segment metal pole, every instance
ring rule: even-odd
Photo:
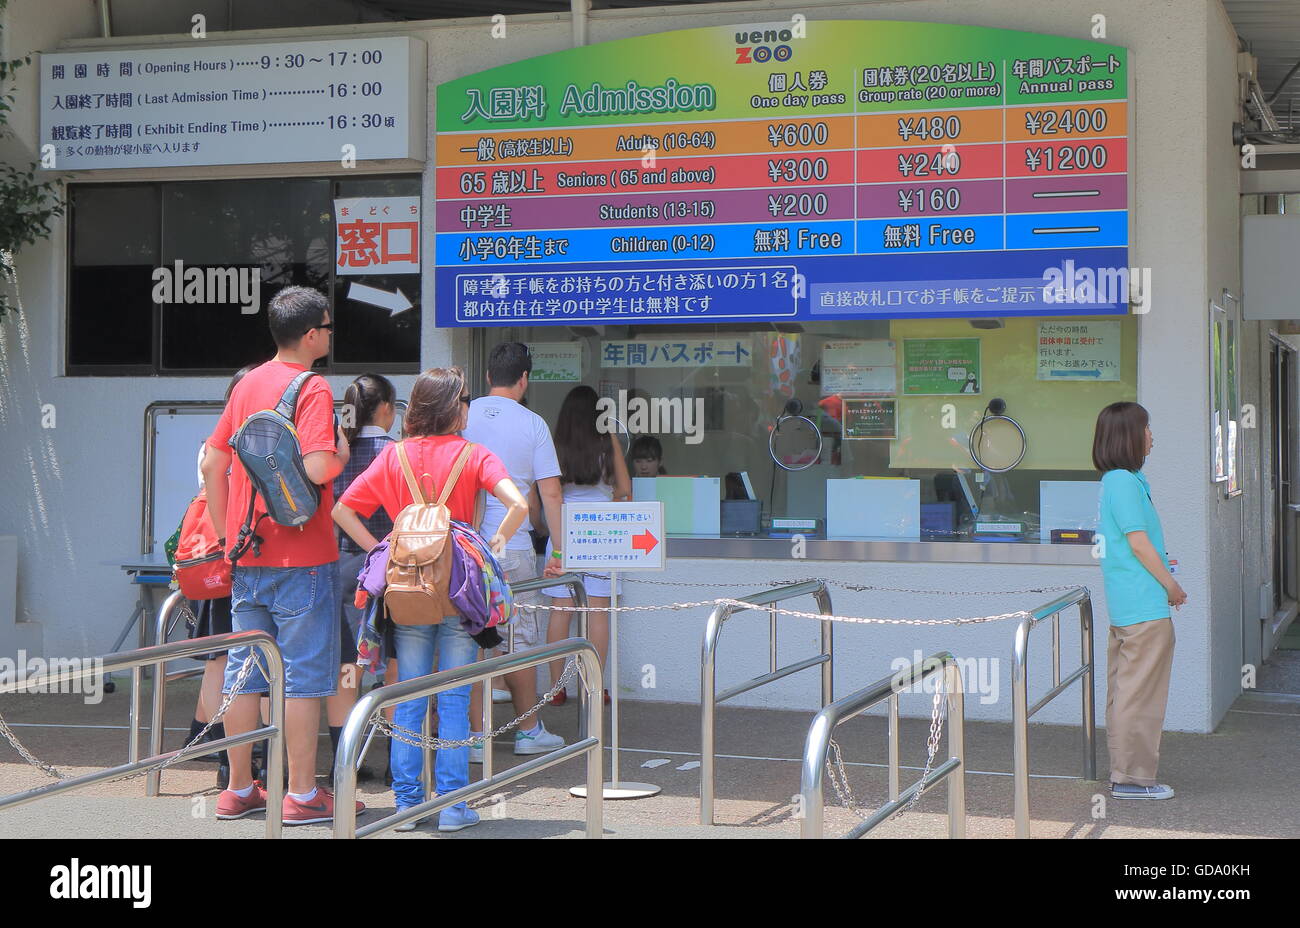
[[[150,754],[155,756],[161,753],[165,727],[166,677],[165,662],[160,661],[154,664],[150,732],[149,736]],[[173,613],[179,609],[185,598],[179,589],[168,596],[159,612],[156,627],[156,643],[165,643],[167,637],[166,630]],[[146,797],[157,797],[160,791],[161,770],[154,769],[146,776]],[[136,684],[136,678],[133,670],[133,690]],[[133,743],[137,733],[133,724]]]
[[[723,624],[732,611],[732,607],[719,605],[710,613],[702,646],[701,681],[701,750],[700,825],[710,825],[714,824],[715,772],[714,768],[716,696],[715,654],[718,635]]]
[[[269,685],[269,724],[275,732],[267,741],[268,760],[267,807],[267,837],[279,839],[282,832],[282,806],[285,788],[285,677],[283,660],[278,647],[265,647],[261,649],[267,665],[265,669]]]
[[[128,752],[128,761],[135,764],[139,759],[139,708],[140,690],[142,686],[142,675],[140,666],[131,667],[131,680],[129,714],[130,742]],[[150,776],[157,776],[157,771],[153,771]],[[158,685],[157,679],[155,679],[155,690]]]
[[[1060,613],[1057,612],[1052,615],[1052,638],[1053,660],[1053,674],[1052,678],[1053,688],[1060,686]]]
[[[769,668],[771,672],[775,673],[778,668],[777,657],[777,615],[775,603],[769,605]]]
[[[1084,779],[1097,780],[1097,764],[1095,718],[1095,690],[1093,624],[1092,605],[1090,595],[1086,595],[1079,605],[1081,637],[1081,654],[1085,671],[1081,679],[1082,707],[1082,724],[1084,735]]]
[[[603,725],[602,715],[603,709],[602,688],[603,678],[599,655],[592,652],[581,652],[574,656],[580,663],[587,661],[586,672],[582,675],[586,682],[579,689],[586,692],[580,707],[584,731],[593,732],[596,743],[595,748],[587,752],[586,763],[586,836],[590,839],[603,837],[603,747],[602,743]]]
[[[1033,624],[1033,617],[1025,616],[1018,626],[1015,641],[1012,668],[1013,706],[1013,778],[1015,837],[1026,839],[1030,838],[1029,815],[1029,792],[1027,731],[1028,717],[1027,683],[1026,678],[1028,637]]]
[[[828,658],[821,664],[821,688],[822,708],[833,702],[833,657],[834,653],[833,634],[833,621],[823,620],[821,624],[821,652]],[[833,614],[830,594],[823,583],[819,589],[813,593],[816,602],[823,616]]]
[[[435,698],[430,695],[422,721],[422,729],[425,739],[424,744],[421,749],[422,757],[421,782],[425,799],[432,798],[434,785],[433,773],[434,757],[434,751],[428,740],[435,730],[433,724]],[[485,700],[485,705],[490,703],[490,698]]]
[[[611,590],[611,608],[609,614],[609,661],[610,673],[609,688],[611,695],[611,779],[613,788],[618,789],[620,785],[619,734],[619,689],[617,631],[618,599],[618,571],[610,570]]]
[[[899,695],[896,691],[890,695],[888,706],[888,784],[890,800],[897,800],[899,793],[900,762],[899,741]]]
[[[965,784],[966,768],[964,754],[964,690],[959,667],[954,663],[948,663],[943,678],[948,687],[948,734],[949,756],[957,759],[960,766],[949,775],[947,784],[948,800],[949,839],[964,839],[966,835]]]
[[[824,816],[824,792],[823,779],[830,736],[835,723],[822,710],[814,719],[808,735],[802,761],[801,784],[802,817],[800,831],[800,838],[823,838]]]

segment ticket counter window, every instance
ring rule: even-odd
[[[480,364],[497,341],[518,340],[530,344],[535,364],[527,403],[553,425],[564,395],[579,381],[595,388],[620,428],[630,458],[649,447],[661,450],[660,475],[634,479],[635,499],[664,499],[669,535],[722,538],[806,536],[813,539],[1086,544],[1095,522],[1097,477],[1091,466],[1091,443],[1097,411],[1111,402],[1136,399],[1136,325],[1132,317],[933,319],[821,322],[766,327],[729,325],[492,328],[479,337]]]

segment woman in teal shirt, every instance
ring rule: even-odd
[[[1147,410],[1135,402],[1118,402],[1105,407],[1098,416],[1092,453],[1095,468],[1102,474],[1098,528],[1098,547],[1110,620],[1108,650],[1106,722],[1113,798],[1120,799],[1166,799],[1174,797],[1173,789],[1156,781],[1161,736],[1167,701],[1174,643],[1170,607],[1178,608],[1187,596],[1172,575],[1164,549],[1163,533],[1142,466],[1153,445]]]

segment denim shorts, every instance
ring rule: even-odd
[[[280,568],[235,566],[232,571],[232,623],[234,631],[264,630],[271,633],[278,643],[284,664],[286,697],[309,698],[332,695],[336,692],[340,662],[340,602],[337,561],[317,566]],[[222,692],[230,692],[244,661],[254,649],[243,647],[230,650]],[[256,662],[242,692],[268,693],[269,686],[260,666]]]

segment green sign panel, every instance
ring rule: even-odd
[[[903,394],[908,395],[943,395],[976,394],[981,393],[980,350],[980,339],[976,338],[903,339]]]

